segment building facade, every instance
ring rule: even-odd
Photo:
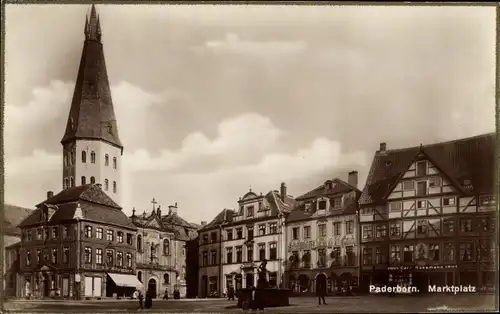
[[[287,250],[287,287],[298,293],[308,293],[316,291],[316,286],[320,284],[327,287],[327,293],[336,293],[343,285],[356,286],[358,274],[358,235],[357,202],[361,194],[357,187],[358,174],[354,171],[349,173],[349,177],[347,182],[338,179],[328,180],[322,185],[295,199],[298,203],[286,220]]]
[[[428,285],[472,285],[482,290],[494,286],[494,264],[497,254],[495,235],[496,207],[494,179],[495,137],[493,133],[479,136],[417,147],[389,150],[383,142],[374,157],[360,203],[361,212],[363,275],[362,282],[365,289],[371,284],[392,284],[417,286],[420,292],[428,291]]]
[[[258,195],[250,190],[238,202],[239,210],[232,213],[230,220],[222,224],[221,228],[222,234],[222,272],[223,276],[222,287],[223,291],[232,287],[236,289],[247,288],[257,285],[257,269],[260,263],[267,261],[268,278],[269,284],[273,287],[282,287],[284,270],[283,263],[286,250],[285,241],[285,215],[291,211],[295,203],[292,197],[288,195],[286,185],[282,183],[279,191],[271,191],[264,195]]]
[[[55,196],[49,191],[47,200],[37,205],[37,209],[20,224],[22,239],[19,251],[19,286],[22,287],[20,297],[59,297],[79,299],[88,298],[97,298],[128,295],[141,286],[134,275],[135,271],[135,235],[137,230],[117,204],[107,196],[100,186],[89,184],[64,190]]]
[[[90,16],[86,18],[84,30],[85,39],[79,68],[65,132],[61,142],[63,149],[63,189],[88,184],[102,184],[104,191],[118,204],[122,203],[120,196],[121,190],[120,178],[121,160],[123,152],[123,146],[119,137],[117,124],[112,101],[101,37],[101,28],[94,4],[92,5]]]
[[[186,297],[187,293],[187,247],[188,243],[197,237],[197,226],[186,222],[181,218],[177,216],[177,204],[173,206],[169,206],[169,211],[167,215],[163,215],[160,207],[154,207],[156,202],[153,199],[153,210],[149,215],[145,212],[141,215],[136,215],[135,209],[130,219],[138,229],[137,236],[137,252],[136,259],[137,263],[136,274],[139,281],[143,282],[147,290],[153,291],[155,297],[164,297],[166,292],[168,297],[172,297],[175,290],[179,291],[181,297]]]

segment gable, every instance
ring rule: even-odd
[[[156,228],[160,228],[160,226],[157,220],[155,219],[154,219],[150,220],[150,221],[146,223],[146,227]]]

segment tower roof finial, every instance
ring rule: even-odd
[[[101,32],[99,18],[97,14],[96,9],[94,4],[92,4],[91,8],[90,17],[87,16],[86,23],[86,29],[85,33],[86,37],[86,40],[95,40],[100,42],[101,38]]]

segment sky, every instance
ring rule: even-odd
[[[126,213],[150,211],[153,196],[163,208],[178,202],[178,214],[192,222],[209,221],[224,208],[237,208],[237,200],[251,189],[256,193],[278,190],[282,181],[288,185],[288,194],[296,197],[335,177],[346,180],[349,170],[359,172],[359,189],[363,188],[372,159],[381,142],[386,142],[388,149],[445,141],[494,131],[494,90],[495,8],[489,7],[278,6],[208,5],[96,5],[103,32],[102,38],[120,137],[124,145],[121,206]],[[48,190],[59,192],[62,187],[62,147],[60,143],[64,132],[84,40],[83,27],[89,5],[10,5],[6,6],[5,63],[5,116],[4,143],[6,166],[5,198],[7,203],[31,208],[44,199]]]

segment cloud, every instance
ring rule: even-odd
[[[283,54],[298,53],[304,51],[307,47],[306,41],[279,41],[275,40],[271,41],[253,41],[240,39],[238,35],[234,33],[227,33],[223,40],[210,40],[205,42],[203,46],[199,46],[194,48],[195,51],[208,51],[216,53],[222,53],[265,56],[282,56]]]

